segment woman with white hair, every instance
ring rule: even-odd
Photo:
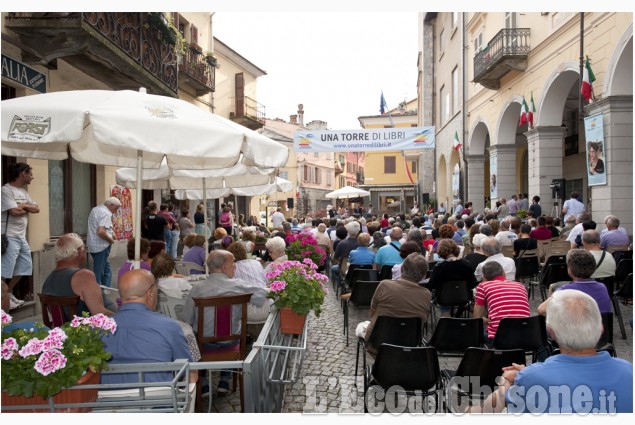
[[[268,264],[265,268],[265,273],[270,272],[276,264],[280,264],[288,260],[286,253],[286,243],[281,237],[277,236],[267,240],[265,245],[268,251],[269,255],[273,261]]]
[[[481,233],[476,233],[472,239],[472,243],[474,251],[464,256],[464,260],[470,264],[475,271],[476,267],[488,257],[482,252],[482,245],[483,241],[488,237]]]

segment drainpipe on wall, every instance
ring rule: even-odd
[[[466,122],[467,115],[466,108],[467,95],[466,92],[467,85],[466,80],[466,57],[467,53],[466,36],[466,27],[465,22],[466,12],[461,12],[462,34],[462,95],[463,99],[462,116],[462,150],[463,161],[465,166],[464,171],[464,192],[461,199],[465,202],[468,202],[468,164],[466,156],[467,139]]]
[[[215,13],[216,12],[211,12],[209,16],[209,37],[208,44],[210,52],[215,53],[214,46],[213,23],[213,17]],[[212,113],[214,113],[215,109],[214,95],[214,91],[211,91],[209,95],[209,102],[212,108]]]

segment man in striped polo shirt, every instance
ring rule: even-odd
[[[494,339],[499,323],[502,318],[515,318],[528,317],[531,313],[528,301],[528,295],[525,286],[521,283],[506,279],[503,267],[498,262],[492,261],[484,264],[482,271],[484,279],[476,288],[475,305],[473,311],[473,317],[476,318],[482,317],[486,327],[487,338],[490,342]]]

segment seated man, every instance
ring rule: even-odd
[[[378,250],[374,260],[374,268],[380,270],[384,265],[393,266],[404,261],[400,254],[401,239],[403,235],[403,230],[399,227],[394,227],[389,235],[390,241],[388,245],[383,246]]]
[[[193,298],[247,294],[252,294],[250,304],[256,307],[262,307],[266,298],[267,290],[258,285],[234,277],[236,266],[233,254],[224,250],[216,250],[211,252],[207,258],[207,262],[210,272],[209,278],[200,282],[192,288],[185,302],[183,313],[184,321],[196,328],[198,321],[198,310],[195,305]],[[206,310],[204,327],[203,331],[206,336],[215,336],[215,317],[212,306]],[[231,329],[233,333],[239,333],[241,326],[241,316],[240,308],[234,308],[232,312]],[[221,377],[217,391],[222,394],[228,392],[230,372],[222,370]],[[238,341],[228,341],[224,343],[217,343],[208,348],[221,348],[239,343]],[[194,331],[201,332],[200,328]]]
[[[576,290],[584,292],[593,298],[597,303],[601,313],[608,313],[612,311],[612,303],[607,288],[603,283],[596,281],[590,278],[596,268],[596,263],[593,255],[589,252],[582,249],[572,249],[567,252],[566,259],[568,274],[573,280],[572,282],[559,286],[555,284],[551,285],[550,291],[567,290]],[[537,308],[538,313],[542,315],[546,315],[546,309],[551,297],[549,297],[541,304]]]
[[[614,216],[610,216],[605,223],[607,227],[607,231],[602,234],[601,235],[600,249],[606,249],[611,246],[618,245],[630,245],[630,240],[628,235],[619,230],[620,228],[620,222],[618,218]]]
[[[546,323],[548,333],[557,341],[562,354],[547,358],[544,362],[533,363],[529,366],[514,364],[504,368],[499,388],[490,395],[483,405],[469,411],[500,412],[506,405],[508,413],[599,413],[608,414],[633,412],[633,371],[632,364],[625,360],[611,357],[608,352],[596,352],[595,347],[602,333],[602,319],[596,302],[589,296],[579,291],[559,291],[554,293],[547,308]]]
[[[488,236],[482,243],[482,251],[487,257],[482,263],[478,264],[475,271],[475,275],[477,282],[482,281],[483,276],[482,269],[485,264],[492,261],[498,262],[503,268],[506,279],[513,281],[515,277],[516,268],[514,259],[506,257],[501,253],[501,248],[499,242],[494,237]]]
[[[372,265],[375,257],[375,253],[369,249],[371,238],[368,233],[360,233],[357,238],[358,242],[358,247],[350,252],[348,259],[349,267],[351,264],[360,265]]]
[[[350,252],[358,247],[358,242],[357,237],[360,232],[360,227],[359,223],[354,221],[345,225],[347,236],[345,239],[339,241],[336,246],[334,245],[333,265],[331,267],[331,278],[335,284],[335,287],[339,287],[341,283],[340,275],[341,271],[340,267],[344,259],[348,259]],[[341,235],[341,230],[336,230],[336,235],[339,231]]]
[[[356,336],[368,339],[372,332],[375,322],[379,316],[400,317],[398,318],[421,317],[422,324],[426,322],[431,308],[431,292],[418,284],[425,276],[429,267],[423,255],[416,252],[410,254],[403,262],[401,270],[401,278],[397,280],[384,280],[379,284],[371,301],[370,312],[370,321],[361,322],[356,329]],[[369,353],[375,354],[378,347],[368,347]]]
[[[85,268],[81,268],[86,262],[87,250],[81,238],[76,233],[68,233],[59,238],[54,247],[54,254],[56,262],[56,267],[50,274],[45,281],[42,288],[42,294],[56,296],[73,296],[77,295],[81,298],[78,303],[76,315],[81,316],[83,312],[89,312],[92,316],[101,313],[112,316],[112,309],[116,310],[116,305],[107,308],[104,304],[101,288],[97,282],[94,272]],[[66,320],[72,320],[68,316]]]
[[[184,332],[176,320],[155,312],[158,298],[158,286],[153,274],[146,270],[139,269],[130,271],[123,275],[119,283],[119,290],[122,300],[122,307],[113,317],[117,324],[116,332],[102,337],[106,350],[112,354],[111,364],[170,362],[179,359],[193,360]],[[102,374],[101,383],[128,383],[139,382],[137,373],[118,373],[116,374]],[[145,382],[159,382],[170,381],[174,378],[169,372],[145,373]],[[195,383],[197,373],[191,373],[190,377]]]
[[[595,230],[586,230],[582,235],[582,244],[585,250],[589,252],[593,255],[596,262],[596,268],[594,272],[591,276],[592,279],[610,277],[615,276],[616,268],[615,260],[611,254],[605,251],[600,248],[600,234]]]
[[[475,303],[473,311],[472,317],[477,318],[482,318],[486,328],[485,340],[493,341],[499,324],[502,318],[517,318],[528,317],[532,314],[528,301],[528,296],[526,288],[522,283],[508,280],[506,279],[502,266],[498,263],[493,261],[486,263],[483,267],[483,282],[479,283],[476,289]]]

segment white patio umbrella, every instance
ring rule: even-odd
[[[28,96],[2,101],[1,135],[2,141],[2,154],[21,157],[55,160],[66,159],[69,147],[73,158],[81,162],[97,164],[137,168],[137,182],[142,181],[142,168],[158,168],[165,157],[170,169],[196,169],[227,168],[235,165],[242,159],[242,164],[273,168],[283,166],[288,158],[288,147],[226,119],[203,110],[183,100],[148,94],[142,88],[139,92],[92,90],[57,92]],[[140,212],[135,216],[135,263],[139,261]],[[137,205],[140,210],[141,191],[137,192]]]
[[[359,197],[370,197],[370,192],[356,187],[350,186],[346,186],[331,192],[325,195],[326,198],[333,199],[343,199]]]
[[[293,186],[291,181],[276,176],[275,182],[267,184],[259,185],[228,187],[216,189],[208,189],[205,191],[196,189],[182,190],[175,190],[175,197],[178,199],[195,199],[216,198],[233,194],[237,196],[253,196],[269,194],[277,192],[287,192],[292,190]]]

